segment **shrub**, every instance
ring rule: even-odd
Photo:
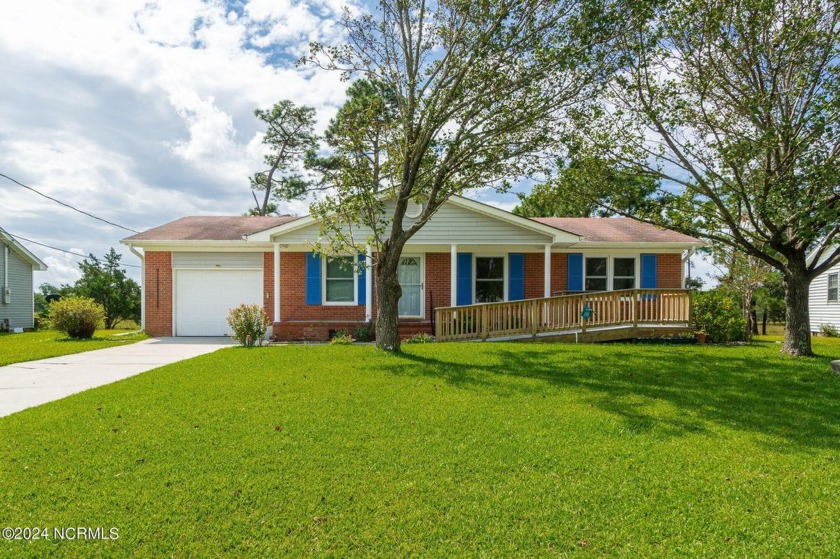
[[[244,346],[249,347],[253,346],[254,344],[261,345],[265,336],[269,324],[269,320],[263,309],[258,305],[250,305],[242,304],[235,308],[229,310],[227,321],[233,331],[231,338],[235,340]]]
[[[82,297],[66,297],[50,303],[50,318],[53,328],[66,333],[70,338],[85,339],[90,339],[105,318],[105,311],[102,305],[90,298]]]
[[[840,332],[834,325],[830,324],[820,324],[820,331],[821,335],[825,337],[829,337],[833,338],[840,337]]]
[[[330,341],[330,345],[349,345],[355,342],[354,338],[350,336],[345,330],[338,330]]]
[[[745,341],[746,322],[741,305],[736,300],[717,289],[707,291],[695,291],[692,295],[692,311],[695,324],[695,329],[705,331],[710,341],[721,343],[722,342]]]
[[[432,335],[425,333],[418,333],[410,337],[405,340],[405,343],[411,344],[420,343],[429,343],[434,342],[434,338]]]
[[[368,321],[365,326],[357,326],[354,331],[354,338],[359,341],[364,342],[368,342],[373,340],[373,328],[372,321]]]

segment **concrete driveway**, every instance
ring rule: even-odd
[[[229,338],[155,338],[127,345],[46,359],[26,362],[0,367],[0,417],[52,401],[92,388],[110,383],[165,365],[209,353],[234,344]]]

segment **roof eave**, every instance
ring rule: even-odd
[[[44,262],[20,243],[10,234],[1,228],[0,229],[0,237],[15,248],[19,255],[31,265],[35,271],[47,271],[48,267]]]

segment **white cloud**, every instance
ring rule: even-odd
[[[346,87],[338,75],[293,66],[309,41],[337,42],[341,0],[305,2],[255,0],[249,3],[190,0],[157,3],[144,0],[32,0],[5,6],[0,25],[0,57],[4,62],[4,91],[0,98],[0,171],[50,195],[115,222],[141,230],[190,214],[241,214],[251,205],[248,177],[262,165],[261,125],[252,112],[284,99],[316,107],[318,127],[323,128],[343,100]],[[137,262],[117,241],[128,233],[75,213],[5,181],[0,186],[0,204],[4,208],[2,226],[11,232],[62,248],[77,247],[84,253],[104,254],[112,245],[123,253],[125,264]],[[36,282],[73,282],[76,267],[72,256],[29,245],[52,269],[36,277]],[[306,213],[306,203],[293,203],[289,209],[295,213]]]

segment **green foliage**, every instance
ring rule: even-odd
[[[126,271],[120,267],[121,256],[112,247],[102,260],[92,254],[79,265],[82,275],[72,288],[72,295],[92,298],[104,308],[105,314],[105,327],[109,329],[114,328],[117,323],[124,320],[139,322],[141,309],[141,296],[139,283],[128,277]]]
[[[75,286],[64,284],[57,286],[47,283],[42,283],[34,294],[34,310],[36,314],[46,318],[49,317],[49,304],[47,297],[52,295],[56,295],[60,297],[70,296],[75,294]]]
[[[626,36],[625,66],[594,110],[582,108],[573,136],[586,150],[630,172],[662,181],[642,217],[653,222],[730,246],[775,268],[785,277],[789,323],[783,349],[794,355],[811,355],[807,302],[809,282],[840,260],[840,247],[819,244],[840,232],[840,206],[836,187],[840,182],[840,2],[738,0],[710,2],[695,1],[627,4],[627,22],[635,31]],[[806,259],[810,247],[817,247],[816,258]]]
[[[525,217],[606,217],[615,214],[616,210],[631,215],[639,212],[650,203],[649,197],[657,190],[658,183],[656,179],[610,166],[606,161],[593,157],[579,156],[568,163],[562,160],[558,161],[556,175],[549,182],[536,185],[528,195],[518,193],[520,204],[514,208],[513,213]]]
[[[50,303],[50,319],[53,328],[67,334],[70,338],[83,339],[92,338],[97,328],[99,328],[106,316],[104,307],[90,297],[72,296]]]
[[[354,331],[353,337],[358,341],[363,342],[368,342],[373,340],[374,335],[374,331],[372,321],[368,321],[364,326],[357,326]]]
[[[413,344],[422,344],[431,343],[435,341],[434,336],[424,332],[418,333],[411,336],[404,341],[404,343]]]
[[[831,324],[821,324],[819,328],[821,335],[826,337],[835,338],[840,337],[840,332],[837,327]]]
[[[692,294],[692,315],[694,319],[696,330],[705,331],[710,341],[719,343],[739,341],[744,341],[746,334],[746,323],[741,303],[721,289],[713,289],[708,291],[697,291]]]
[[[255,206],[249,211],[249,215],[267,215],[278,212],[278,202],[304,198],[309,190],[310,182],[295,170],[295,166],[303,162],[304,158],[317,147],[317,137],[314,132],[315,118],[315,109],[307,106],[298,106],[288,100],[282,100],[268,110],[255,110],[254,115],[266,125],[266,131],[262,143],[268,147],[269,152],[264,159],[267,169],[255,173],[251,178],[251,185]],[[257,198],[256,192],[262,192],[262,200]]]
[[[840,383],[829,371],[829,360],[840,353],[839,340],[816,338],[813,345],[822,358],[803,360],[780,355],[777,344],[760,342],[748,347],[606,344],[442,343],[406,346],[403,357],[361,346],[297,345],[221,351],[174,364],[0,419],[0,471],[4,525],[26,526],[38,519],[56,526],[92,525],[120,527],[120,540],[83,542],[5,541],[4,556],[211,557],[651,557],[839,557],[840,479],[837,438]]]
[[[231,338],[235,340],[242,345],[248,347],[255,345],[262,345],[268,327],[270,322],[265,312],[261,306],[256,304],[252,305],[242,304],[235,308],[230,309],[227,320],[232,330]]]
[[[331,337],[330,344],[333,345],[349,345],[353,344],[356,340],[348,334],[346,330],[338,330],[332,338]]]

